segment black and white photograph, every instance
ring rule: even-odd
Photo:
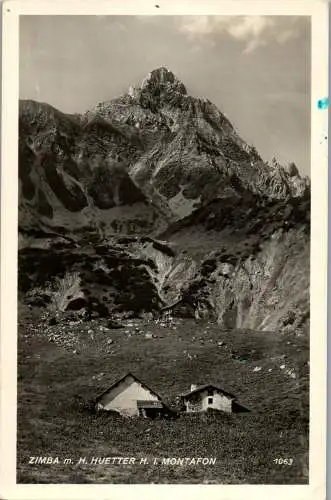
[[[19,48],[18,143],[18,147],[17,286],[17,357],[16,484],[267,485],[308,485],[310,481],[311,337],[319,333],[311,329],[311,210],[312,170],[311,109],[326,114],[327,96],[320,95],[318,103],[312,102],[312,24],[310,15],[189,15],[162,15],[162,5],[153,5],[153,15],[78,15],[19,15]]]

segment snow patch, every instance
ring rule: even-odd
[[[182,218],[187,216],[191,214],[194,209],[196,204],[200,203],[201,197],[194,199],[187,199],[183,194],[184,188],[182,185],[180,192],[178,193],[172,198],[168,200],[169,205],[171,210],[177,215]]]

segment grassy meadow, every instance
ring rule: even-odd
[[[34,318],[21,314],[19,330],[17,482],[22,483],[128,483],[301,484],[308,483],[308,340],[301,337],[288,337],[265,332],[221,331],[216,323],[179,319],[169,327],[141,320],[128,320],[122,329],[109,330],[101,320],[50,325],[35,314]],[[189,389],[191,383],[216,383],[237,396],[238,402],[249,411],[228,415],[217,412],[198,415],[183,415],[174,420],[128,419],[109,412],[94,413],[89,407],[93,399],[127,371],[131,371],[162,396],[164,401],[175,409],[179,394]],[[165,457],[216,457],[216,465],[153,465],[153,459]],[[146,458],[149,463],[129,465],[90,465],[90,457],[125,457]],[[58,457],[60,464],[29,464],[30,457]],[[274,463],[279,458],[292,460],[292,465]],[[87,463],[78,463],[80,457],[87,457]]]

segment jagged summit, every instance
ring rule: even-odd
[[[143,81],[141,85],[141,90],[153,90],[157,89],[164,90],[168,90],[170,89],[175,90],[183,94],[188,94],[185,86],[175,75],[172,71],[167,68],[168,67],[163,66],[155,69],[149,73],[147,77]]]
[[[136,87],[130,87],[128,94],[130,98],[134,100],[145,109],[149,108],[154,111],[165,106],[180,106],[184,99],[188,97],[187,90],[182,81],[177,78],[173,72],[166,67],[162,66],[151,71],[143,80],[140,86]]]

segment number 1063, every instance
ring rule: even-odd
[[[293,458],[276,458],[272,461],[276,464],[279,465],[292,465],[293,463]]]

